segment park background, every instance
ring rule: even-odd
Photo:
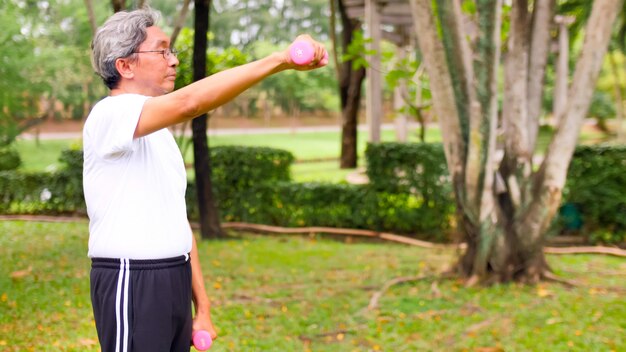
[[[188,166],[190,217],[197,232],[205,277],[213,304],[213,315],[221,336],[213,350],[246,351],[418,351],[422,350],[513,351],[619,351],[625,347],[624,269],[623,252],[626,201],[623,115],[626,74],[624,43],[625,11],[620,12],[617,19],[578,142],[560,209],[546,235],[549,247],[595,245],[606,254],[546,255],[555,280],[468,286],[465,277],[447,275],[462,253],[439,123],[417,45],[405,47],[402,60],[395,44],[382,40],[380,61],[372,66],[369,34],[356,28],[350,45],[339,48],[327,69],[305,73],[287,72],[271,77],[211,114],[206,122],[222,234],[205,238],[200,232],[195,183],[193,139],[190,125],[173,127]],[[118,7],[136,8],[142,1],[3,1],[0,16],[4,38],[1,42],[0,95],[3,104],[0,118],[0,187],[2,194],[0,233],[0,350],[98,351],[89,298],[86,221],[81,186],[80,130],[90,107],[108,93],[88,63],[92,23],[100,24]],[[206,69],[209,74],[286,47],[297,34],[305,32],[324,42],[329,50],[334,47],[330,28],[334,17],[337,34],[346,28],[335,13],[355,1],[284,1],[211,1]],[[366,117],[366,79],[360,88],[356,167],[341,167],[344,113],[341,109],[339,66],[348,61],[352,70],[381,73],[382,114],[379,121],[381,143],[370,144],[373,127]],[[557,128],[555,109],[559,30],[552,30],[536,158],[540,160]],[[592,1],[557,1],[556,13],[575,19],[569,24],[567,44],[569,82],[581,51]],[[192,2],[175,44],[181,53],[178,86],[191,83],[195,8]],[[173,32],[185,2],[152,0],[148,4],[161,12],[165,33]],[[389,242],[380,233],[402,234],[401,241],[429,241],[427,248]],[[251,225],[273,225],[274,233],[246,232]],[[513,6],[505,1],[503,18],[506,27]],[[472,15],[471,1],[463,1],[463,12]],[[433,170],[411,174],[410,170]]]

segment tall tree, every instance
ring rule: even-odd
[[[216,238],[225,236],[220,223],[219,214],[212,191],[211,168],[210,154],[208,146],[207,129],[207,123],[208,115],[204,114],[192,120],[192,134],[194,154],[194,166],[196,182],[196,188],[200,217],[201,234],[202,238]],[[193,78],[195,82],[206,77],[208,34],[210,26],[209,18],[210,12],[210,0],[194,0],[195,10],[193,65]]]
[[[0,49],[3,63],[0,67],[0,113],[0,150],[12,144],[20,133],[29,125],[26,121],[35,119],[37,112],[34,107],[37,98],[43,94],[38,89],[34,92],[29,88],[30,72],[36,68],[38,63],[35,59],[35,42],[31,36],[24,32],[24,22],[28,23],[22,14],[20,8],[13,2],[9,1],[0,3],[0,20],[3,24],[3,29],[0,35]]]
[[[340,168],[355,168],[357,165],[357,138],[358,116],[362,92],[361,88],[365,77],[365,69],[364,65],[354,70],[352,60],[345,60],[337,67],[339,78],[339,86],[341,103],[342,121],[341,151]],[[344,0],[338,0],[339,15],[341,19],[341,36],[342,52],[347,52],[350,45],[353,41],[355,33],[361,28],[361,23],[357,20],[348,17]],[[334,12],[331,16],[335,16]],[[333,56],[337,57],[337,53]],[[329,0],[332,2],[336,0]]]
[[[0,144],[11,144],[19,134],[44,121],[47,117],[64,118],[70,117],[80,119],[85,115],[89,107],[89,102],[104,94],[104,88],[92,73],[87,47],[91,37],[85,9],[80,6],[82,0],[70,0],[63,2],[30,2],[4,1],[0,2],[0,21],[3,27],[0,42],[1,61],[0,73]],[[106,2],[98,6],[102,8],[108,6]]]
[[[496,129],[498,121],[498,75],[503,6],[500,0],[476,0],[475,16],[478,33],[476,39],[468,42],[461,25],[465,20],[460,1],[438,1],[436,13],[431,0],[410,0],[415,20],[415,30],[430,80],[435,111],[440,121],[443,141],[460,219],[459,224],[468,245],[458,264],[459,272],[468,279],[468,284],[486,281],[510,281],[535,282],[552,276],[542,251],[548,228],[559,206],[568,168],[582,124],[587,112],[615,20],[624,0],[595,0],[585,31],[585,39],[570,87],[565,111],[539,167],[533,166],[534,137],[537,133],[537,114],[529,104],[536,104],[531,91],[542,89],[535,75],[542,77],[545,70],[549,29],[554,8],[553,0],[513,1],[509,14],[508,48],[504,60],[504,76],[502,109],[503,143],[500,147],[505,154],[500,162],[496,158]]]

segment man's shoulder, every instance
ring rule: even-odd
[[[98,110],[107,109],[113,109],[117,108],[122,107],[128,104],[133,104],[142,103],[150,97],[142,95],[129,93],[125,94],[113,95],[105,97],[95,104],[94,109],[100,109]]]
[[[97,102],[92,109],[87,118],[87,122],[102,118],[108,119],[117,115],[125,115],[128,111],[133,111],[132,107],[137,107],[137,109],[141,110],[140,106],[150,97],[136,94],[119,94],[121,95],[108,96]]]

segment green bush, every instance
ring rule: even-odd
[[[367,175],[371,184],[376,190],[397,193],[409,193],[418,194],[427,200],[439,200],[450,199],[451,189],[443,147],[440,143],[399,143],[391,142],[385,143],[368,144],[365,153],[367,161]]]
[[[406,234],[418,234],[422,239],[445,240],[454,216],[454,205],[441,144],[370,144],[367,149],[369,185],[359,185],[291,182],[289,169],[294,159],[289,152],[268,148],[244,147],[220,147],[212,148],[214,194],[223,220],[228,221],[240,221],[290,227],[299,226],[322,226],[365,229]],[[615,243],[623,241],[626,233],[626,146],[580,146],[575,151],[564,193],[559,226],[584,234],[593,242]],[[86,213],[82,185],[82,150],[67,150],[59,157],[63,167],[55,173],[24,173],[16,170],[0,172],[0,214],[43,214]],[[198,219],[194,184],[189,184],[187,191],[188,216],[193,220]]]
[[[295,159],[293,155],[287,151],[265,147],[219,146],[210,148],[210,155],[212,167],[212,176],[213,190],[217,205],[224,219],[224,214],[237,213],[239,218],[246,211],[252,211],[263,204],[259,199],[252,207],[249,203],[242,204],[237,200],[247,198],[254,199],[254,193],[258,185],[291,180],[290,167]],[[188,215],[190,219],[197,220],[199,216],[197,205],[196,185],[189,182],[186,194]]]
[[[14,170],[21,166],[21,159],[17,151],[9,147],[0,148],[0,171]]]
[[[234,190],[241,190],[260,183],[274,182],[291,180],[290,173],[290,167],[295,159],[293,155],[288,151],[265,147],[221,146],[210,148],[212,165],[214,165],[212,172],[212,179],[215,184],[219,184]]]
[[[266,224],[289,227],[318,226],[365,229],[418,235],[423,238],[440,241],[445,240],[453,210],[451,201],[443,202],[440,197],[446,190],[443,182],[445,175],[436,176],[428,171],[428,179],[415,174],[420,181],[411,187],[404,187],[403,182],[395,181],[398,186],[390,190],[380,186],[318,183],[292,183],[289,171],[294,158],[289,152],[270,148],[225,146],[211,149],[214,193],[217,205],[223,220]],[[9,171],[0,173],[0,214],[44,214],[85,213],[82,179],[83,156],[81,150],[65,150],[59,158],[63,166],[57,173],[24,173]],[[198,215],[195,184],[190,183],[187,188],[188,217],[192,220],[198,220]],[[437,180],[434,185],[423,180]]]
[[[317,226],[361,229],[417,235],[421,238],[445,242],[452,213],[442,214],[438,208],[425,206],[422,200],[414,195],[383,192],[378,192],[368,185],[333,184],[325,183],[299,183],[281,182],[261,184],[239,192],[225,202],[221,199],[220,209],[222,218],[227,221],[258,223],[287,227],[300,227]]]
[[[378,143],[368,145],[365,152],[367,160],[367,175],[370,180],[370,184],[376,191],[390,194],[385,201],[389,207],[394,213],[389,216],[393,215],[399,218],[403,218],[408,222],[417,220],[404,216],[407,209],[419,209],[421,216],[417,221],[421,223],[417,225],[404,224],[403,228],[410,226],[417,226],[430,232],[448,228],[450,220],[453,216],[455,207],[447,164],[442,144],[438,143]],[[405,204],[405,207],[391,206],[391,204]],[[400,226],[405,221],[398,221],[396,226]]]
[[[60,158],[63,167],[55,173],[42,172],[38,173],[26,173],[15,170],[0,172],[0,213],[5,214],[58,214],[77,213],[82,214],[86,213],[82,183],[82,150],[69,150],[63,152]]]
[[[225,220],[268,224],[287,227],[318,226],[353,228],[409,234],[415,234],[435,240],[445,240],[454,210],[448,182],[443,151],[440,145],[420,144],[406,145],[392,143],[383,145],[373,145],[368,148],[368,173],[374,179],[370,185],[358,185],[315,183],[290,183],[288,168],[293,160],[291,155],[279,153],[275,150],[264,148],[232,147],[215,148],[212,152],[214,189],[221,217]],[[195,206],[195,191],[192,184],[188,186],[189,215],[193,218],[198,218]],[[388,162],[398,172],[389,172]]]
[[[319,226],[377,229],[377,224],[374,217],[375,213],[372,208],[376,207],[375,201],[366,187],[342,184],[302,183],[281,182],[261,184],[238,193],[227,206],[220,207],[223,217],[228,221],[243,221],[255,223],[262,223],[286,227]]]
[[[564,202],[574,205],[579,212],[583,222],[582,231],[587,234],[592,241],[605,242],[622,242],[626,236],[626,146],[596,145],[592,146],[580,146],[576,148],[572,161],[569,167],[567,183],[564,192]]]
[[[24,173],[16,171],[1,171],[0,176],[0,213],[5,214],[50,214],[85,213],[85,207],[82,195],[82,186],[79,190],[73,186],[77,183],[75,178],[64,172],[52,173]]]

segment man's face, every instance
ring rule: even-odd
[[[170,47],[170,41],[168,36],[159,28],[155,26],[151,26],[146,29],[147,35],[146,39],[139,47],[137,51],[143,53],[137,53],[138,57],[134,71],[134,78],[135,82],[141,89],[144,95],[157,96],[165,94],[174,90],[176,74],[176,68],[179,62],[175,55],[171,54],[168,56],[160,52],[141,52],[144,51],[151,51],[168,50]]]

